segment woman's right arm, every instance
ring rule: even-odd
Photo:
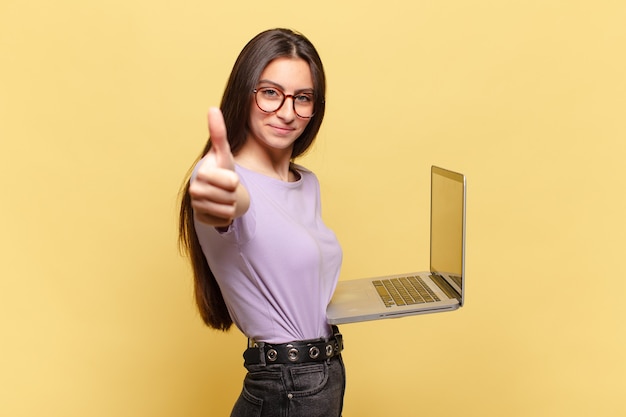
[[[229,226],[235,218],[242,216],[249,209],[250,199],[248,192],[240,182],[235,169],[234,158],[230,150],[224,121],[221,111],[216,108],[210,108],[208,116],[209,130],[212,145],[208,153],[203,159],[195,177],[191,180],[189,191],[195,216],[204,223],[220,228]]]

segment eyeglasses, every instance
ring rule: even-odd
[[[292,98],[294,112],[301,118],[311,118],[314,114],[314,97],[313,93],[300,93],[292,95],[287,95],[280,90],[274,87],[262,87],[253,90],[257,107],[262,111],[266,113],[273,113],[279,110],[283,105],[288,97]]]

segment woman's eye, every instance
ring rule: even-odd
[[[305,94],[300,94],[302,95],[297,95],[295,98],[298,103],[303,103],[301,104],[309,103],[313,101],[313,97],[311,95]]]
[[[280,96],[280,94],[277,90],[269,88],[267,88],[262,90],[263,95],[268,98],[275,98]]]

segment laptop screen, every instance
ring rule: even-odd
[[[450,284],[461,291],[461,306],[463,302],[465,227],[465,179],[464,175],[433,166],[431,170],[431,250],[430,265],[431,271],[436,272],[448,280]]]

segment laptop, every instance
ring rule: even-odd
[[[369,278],[339,281],[332,299],[327,309],[327,316],[329,324],[341,324],[456,310],[464,305],[465,275],[466,180],[464,175],[432,165],[431,171],[430,246],[430,269],[426,271]]]

